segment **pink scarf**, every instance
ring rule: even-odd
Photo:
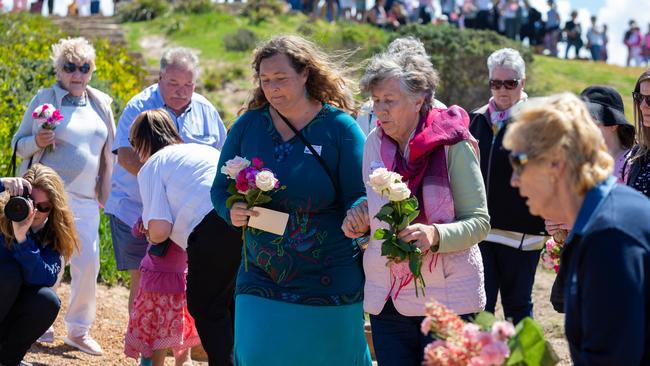
[[[433,217],[428,217],[424,208],[428,202],[427,197],[423,197],[422,190],[422,183],[425,176],[432,176],[446,188],[450,187],[448,176],[446,158],[444,146],[450,146],[464,140],[472,139],[468,129],[469,119],[467,112],[458,106],[452,106],[447,109],[434,108],[427,114],[421,117],[413,137],[408,143],[409,151],[408,161],[407,162],[399,151],[397,142],[382,132],[380,153],[385,167],[402,175],[408,186],[418,199],[421,209],[420,215],[416,218],[415,222],[429,224],[439,220]]]

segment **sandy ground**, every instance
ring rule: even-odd
[[[63,308],[55,323],[55,342],[51,344],[34,344],[24,360],[37,365],[67,366],[72,365],[136,365],[135,360],[127,358],[123,353],[123,337],[128,321],[127,309],[128,295],[128,290],[120,286],[112,287],[98,286],[97,318],[90,334],[100,343],[104,350],[104,356],[90,356],[64,344],[63,339],[65,332],[63,320],[70,289],[69,284],[64,284],[57,290],[62,299]],[[563,333],[563,325],[564,317],[553,310],[548,300],[554,274],[539,268],[534,289],[535,317],[542,325],[547,337],[562,360],[560,365],[571,365],[566,342]],[[167,357],[165,365],[173,365],[173,357]],[[194,361],[194,365],[207,365],[207,362]]]

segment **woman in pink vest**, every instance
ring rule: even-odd
[[[363,175],[365,182],[375,169],[384,168],[402,175],[413,195],[419,199],[420,215],[400,233],[400,239],[413,242],[424,252],[422,268],[425,296],[417,296],[412,274],[400,273],[387,266],[387,258],[381,255],[381,240],[371,240],[364,254],[363,262],[366,279],[364,291],[364,308],[370,315],[374,345],[378,363],[383,366],[402,365],[421,365],[424,347],[432,340],[421,333],[420,326],[425,310],[425,302],[433,298],[459,314],[469,316],[484,309],[485,301],[482,259],[477,245],[487,234],[490,228],[484,187],[478,160],[477,143],[468,131],[469,116],[461,107],[435,108],[433,102],[438,76],[420,42],[414,40],[413,48],[397,54],[384,53],[373,57],[361,81],[361,88],[371,95],[379,124],[368,136],[364,150]],[[387,201],[372,190],[366,182],[367,203],[359,205],[349,211],[341,229],[350,237],[359,237],[369,230],[371,237],[378,228],[387,226],[374,217]]]

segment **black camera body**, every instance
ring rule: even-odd
[[[32,200],[27,187],[23,185],[23,194],[19,196],[13,196],[9,199],[4,208],[4,213],[7,218],[15,222],[19,222],[25,220],[28,216],[32,207]]]

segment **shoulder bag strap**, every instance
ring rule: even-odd
[[[16,140],[8,169],[7,174],[4,176],[11,177],[15,177],[16,169],[17,149],[18,140]]]
[[[309,150],[323,168],[327,174],[335,190],[336,195],[338,200],[339,196],[340,198],[340,193],[334,177],[325,162],[310,143],[306,139],[301,132],[296,129],[288,120],[288,119],[281,114],[275,110],[280,117],[295,134]]]

